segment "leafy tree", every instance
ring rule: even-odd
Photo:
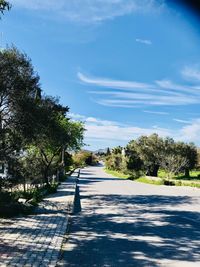
[[[97,159],[93,153],[89,151],[83,150],[82,150],[78,152],[73,155],[74,166],[75,165],[77,167],[83,167],[87,165],[95,165],[97,163]]]
[[[187,159],[187,163],[184,167],[183,169],[185,173],[185,176],[188,177],[190,176],[190,170],[194,168],[197,164],[198,160],[198,156],[197,149],[193,143],[186,144],[186,143],[181,142],[177,142],[175,145],[175,153]]]
[[[12,48],[4,50],[0,52],[0,162],[9,162],[10,168],[10,174],[17,182],[17,177],[21,179],[21,177],[28,179],[30,182],[40,178],[42,173],[43,181],[48,182],[48,176],[60,169],[64,170],[65,164],[65,155],[67,150],[77,150],[82,146],[84,129],[83,124],[78,122],[73,122],[66,116],[69,108],[61,105],[58,100],[52,97],[42,96],[39,81],[39,77],[35,72],[29,58],[24,54],[19,52],[16,48]]]
[[[140,158],[143,162],[148,175],[151,176],[158,176],[159,165],[160,157],[160,153],[163,149],[164,144],[162,138],[160,138],[157,134],[153,134],[149,136],[142,136],[135,141],[131,141],[130,144],[135,147],[135,149],[137,152]]]
[[[37,137],[34,143],[35,148],[37,152],[40,156],[44,166],[44,180],[47,184],[51,166],[57,158],[57,164],[59,164],[60,168],[64,168],[64,159],[61,157],[65,150],[72,150],[80,148],[83,142],[83,135],[84,129],[82,124],[77,122],[71,122],[66,116],[67,110],[68,112],[68,107],[64,107],[59,104],[58,100],[51,98],[47,97],[40,101],[42,106],[41,108],[43,112],[40,119],[40,124],[45,123],[41,127]]]
[[[166,171],[167,173],[167,177],[172,179],[173,175],[180,173],[188,164],[187,158],[183,157],[182,156],[175,153],[170,153],[172,154],[167,154],[163,157],[161,158],[160,163],[160,167]]]
[[[121,146],[119,146],[112,149],[112,154],[121,154],[123,149]]]
[[[132,144],[127,145],[126,150],[125,148],[125,153],[127,161],[127,169],[131,171],[137,172],[144,169],[144,165],[143,162],[140,157],[137,151],[136,150],[134,145],[132,141]]]
[[[16,154],[33,138],[36,127],[35,126],[36,117],[34,117],[37,97],[40,93],[39,78],[35,72],[30,61],[25,54],[20,53],[16,48],[9,48],[11,49],[4,50],[0,52],[0,160],[3,161],[7,160]]]
[[[123,157],[121,153],[111,153],[111,155],[107,156],[105,160],[106,169],[107,168],[111,170],[115,170],[119,171],[123,169],[124,169],[124,164]],[[115,152],[117,151],[115,150],[114,150]]]

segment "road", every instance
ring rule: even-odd
[[[68,239],[63,248],[63,258],[60,265],[73,267],[78,266],[84,267],[105,266],[121,267],[132,266],[134,267],[141,266],[155,267],[160,266],[179,266],[181,267],[200,266],[200,189],[186,187],[160,186],[146,184],[115,178],[110,175],[105,173],[102,166],[96,167],[89,167],[82,170],[79,182],[79,197],[77,193],[76,208],[76,212],[72,217],[69,229]]]

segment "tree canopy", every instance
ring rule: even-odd
[[[197,165],[198,161],[198,156],[197,149],[194,144],[190,143],[176,142],[171,138],[163,138],[155,134],[148,136],[142,136],[135,140],[130,141],[125,148],[125,155],[121,152],[124,150],[120,147],[112,148],[112,153],[106,157],[106,164],[107,168],[118,171],[120,170],[126,173],[137,173],[135,174],[143,173],[149,176],[158,176],[159,169],[163,169],[167,172],[169,176],[182,172],[185,172],[185,176],[189,178],[189,171],[193,169]]]
[[[16,179],[21,178],[31,180],[34,176],[37,178],[42,175],[42,180],[45,184],[49,182],[49,177],[61,170],[65,167],[65,160],[66,152],[80,149],[83,144],[84,127],[82,123],[72,121],[68,117],[69,107],[61,105],[58,99],[51,96],[44,95],[39,82],[39,76],[35,71],[30,60],[26,54],[22,53],[14,47],[12,47],[0,52],[0,162],[9,162],[9,175]],[[31,174],[29,170],[33,170]]]

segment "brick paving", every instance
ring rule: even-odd
[[[76,184],[75,181],[77,173],[76,173],[69,179],[60,185],[57,193],[51,195],[42,202],[36,210],[36,214],[23,217],[19,217],[12,219],[0,219],[0,266],[50,266],[55,266],[59,258],[62,244],[64,239],[68,221],[68,215],[73,206],[75,188]]]

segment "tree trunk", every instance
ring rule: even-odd
[[[153,168],[149,168],[148,172],[147,170],[147,175],[150,176],[152,176],[157,177],[158,175],[159,165],[154,165]]]
[[[185,171],[185,177],[190,177],[190,175],[189,168],[186,168]]]
[[[45,168],[44,175],[44,181],[46,185],[49,185],[48,174],[49,170],[49,166]]]
[[[23,189],[25,193],[26,191],[26,178],[24,176],[23,183]]]

